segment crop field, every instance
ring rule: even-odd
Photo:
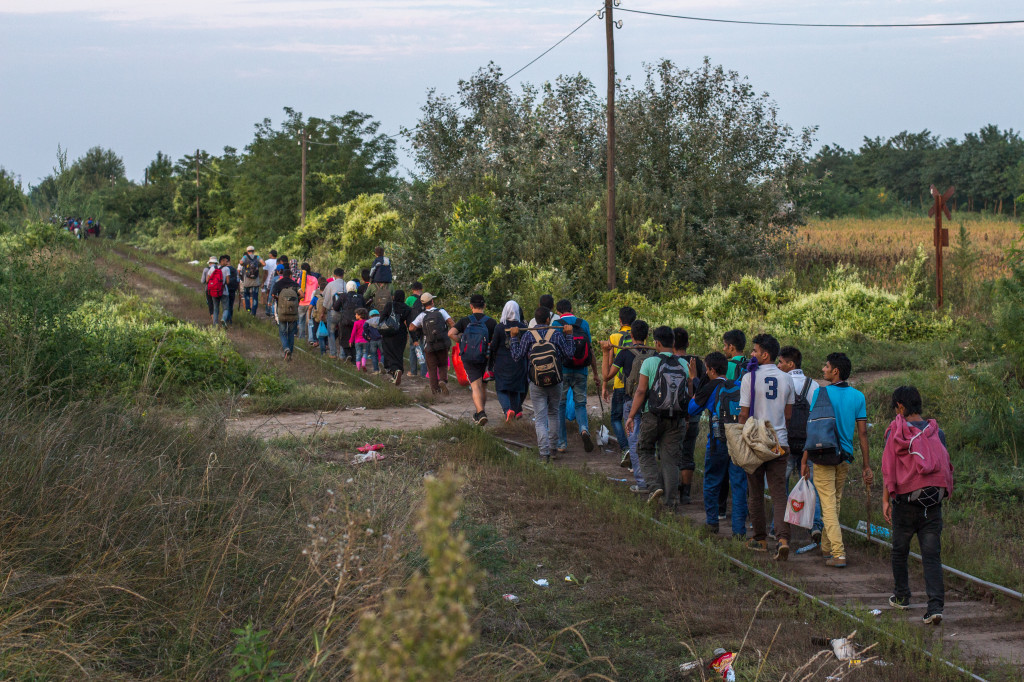
[[[912,259],[918,246],[922,247],[929,258],[929,268],[934,268],[933,221],[926,217],[865,218],[844,217],[824,220],[814,220],[797,229],[795,239],[787,248],[796,271],[817,282],[819,273],[840,264],[857,266],[863,282],[891,289],[901,288],[904,283],[904,271],[899,265]],[[1020,225],[1010,219],[954,215],[953,220],[944,223],[950,234],[949,246],[945,253],[946,263],[950,265],[954,252],[965,247],[960,242],[960,228],[964,227],[972,253],[972,273],[976,281],[990,280],[1007,275],[1004,255],[1020,234]]]

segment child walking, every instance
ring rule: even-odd
[[[357,369],[367,372],[367,361],[369,356],[368,349],[369,345],[365,337],[364,333],[368,312],[366,308],[360,308],[355,311],[356,318],[353,324],[352,330],[349,341],[350,345],[355,348],[355,365]]]
[[[382,336],[379,330],[380,314],[378,310],[374,309],[369,311],[368,318],[364,326],[363,331],[364,338],[367,340],[367,351],[372,363],[374,373],[380,373],[380,355],[382,348]]]

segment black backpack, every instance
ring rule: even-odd
[[[572,330],[570,339],[573,346],[573,355],[565,360],[565,365],[570,368],[579,369],[588,367],[591,363],[591,353],[590,342],[586,333],[582,326],[582,320],[577,318],[575,323],[571,324]]]
[[[332,296],[332,300],[330,306],[332,311],[337,313],[342,311],[345,299],[345,294],[342,292],[337,292]]]
[[[259,264],[258,257],[254,258],[250,258],[247,254],[243,259],[245,263],[244,270],[244,278],[251,280],[259,280]]]
[[[804,385],[801,390],[797,395],[794,402],[791,418],[787,420],[787,432],[790,443],[801,443],[806,440],[807,428],[807,423],[810,412],[810,404],[807,398],[812,381],[809,377],[805,377]]]
[[[687,374],[685,369],[674,355],[671,360],[663,355],[659,357],[659,363],[653,380],[647,394],[648,411],[660,417],[673,417],[685,415],[688,398]]]
[[[629,372],[623,379],[625,394],[632,399],[638,386],[641,367],[644,361],[650,357],[653,357],[656,353],[655,349],[644,346],[632,346],[627,350],[633,354],[633,361]],[[624,350],[619,352],[628,352]]]
[[[229,292],[236,292],[239,288],[239,283],[238,272],[236,268],[232,266],[228,266],[229,270],[228,284],[228,288]]]
[[[529,330],[535,340],[528,355],[528,375],[531,382],[540,387],[549,387],[559,384],[562,380],[562,372],[557,350],[551,339],[557,330],[549,328],[543,337],[537,330]]]
[[[434,308],[426,311],[423,324],[424,343],[428,351],[432,351],[447,350],[449,343],[446,321],[438,309]]]
[[[380,332],[384,336],[391,337],[397,335],[401,329],[401,324],[395,309],[395,305],[392,303],[389,314],[381,319],[378,327]]]
[[[353,324],[356,317],[356,312],[359,308],[364,307],[364,299],[356,292],[346,292],[341,313],[341,322],[344,324]]]

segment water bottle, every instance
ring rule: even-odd
[[[415,346],[415,352],[417,359],[421,366],[425,366],[425,357],[421,346]]]
[[[891,530],[886,527],[881,527],[871,523],[871,536],[881,539],[891,540]],[[855,528],[860,532],[867,533],[868,525],[865,520],[860,520]]]

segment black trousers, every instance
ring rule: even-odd
[[[908,559],[912,537],[917,534],[921,552],[926,594],[928,598],[927,614],[942,613],[944,605],[944,586],[941,562],[941,533],[943,526],[941,503],[927,509],[917,504],[894,499],[892,517],[892,568],[895,585],[894,592],[896,597],[910,600],[911,595],[908,571]]]

